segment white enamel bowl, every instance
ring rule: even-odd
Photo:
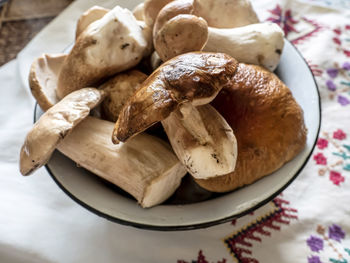
[[[315,145],[320,127],[320,99],[317,87],[312,74],[306,62],[290,42],[286,41],[280,64],[275,72],[291,90],[294,96],[304,111],[305,122],[308,129],[307,144],[304,150],[294,159],[272,174],[263,178],[251,185],[244,187],[232,192],[195,203],[182,205],[165,204],[149,209],[142,209],[135,200],[112,187],[82,168],[78,168],[75,163],[56,151],[46,167],[52,177],[61,189],[73,199],[91,212],[115,222],[141,228],[157,230],[186,230],[206,227],[228,221],[248,213],[270,201],[291,183],[301,171],[307,162]],[[42,113],[38,106],[35,111],[36,120]]]

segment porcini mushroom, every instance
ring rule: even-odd
[[[162,60],[165,61],[171,58],[184,53],[194,51],[201,51],[207,42],[208,36],[208,27],[205,20],[192,14],[193,12],[193,0],[177,0],[169,3],[162,8],[158,14],[153,29],[153,42],[155,49]]]
[[[112,138],[113,142],[125,141],[157,122],[161,121],[175,152],[180,160],[191,174],[198,178],[206,178],[221,175],[234,170],[236,157],[236,142],[232,130],[222,117],[208,105],[196,109],[195,106],[208,104],[224,86],[229,85],[238,63],[232,58],[222,53],[206,53],[194,52],[178,56],[161,65],[142,85],[129,100],[123,108],[116,123]],[[206,165],[201,164],[204,160]]]
[[[136,198],[136,199],[142,207],[151,207],[161,203],[171,196],[180,184],[182,178],[186,173],[186,169],[178,160],[171,150],[168,144],[153,136],[143,133],[136,136],[127,142],[116,145],[112,144],[110,137],[114,126],[112,122],[101,120],[93,117],[89,117],[80,123],[58,146],[58,150],[81,166],[112,183],[115,184]]]
[[[155,49],[162,60],[165,61],[174,57],[181,54],[193,51],[198,51],[202,50],[206,43],[208,38],[208,29],[207,24],[204,19],[198,17],[193,15],[182,14],[175,17],[166,22],[163,26],[157,33],[154,37],[154,41],[153,41]]]
[[[58,75],[61,69],[63,62],[67,56],[66,54],[56,54],[52,55],[48,54],[43,54],[43,55],[35,59],[32,64],[30,69],[29,80],[29,84],[31,92],[41,108],[45,111],[50,108],[59,101],[56,94],[56,90]]]
[[[233,80],[232,86],[223,90],[214,100],[212,104],[222,115],[234,130],[238,145],[238,156],[235,171],[226,175],[216,177],[205,180],[195,180],[198,184],[209,191],[220,192],[230,191],[251,183],[275,171],[298,154],[305,147],[307,130],[304,123],[303,111],[293,97],[291,92],[276,75],[259,66],[251,65],[240,63]]]
[[[77,24],[76,33],[76,40],[78,37],[89,25],[97,20],[101,19],[104,15],[110,11],[110,9],[108,9],[98,6],[93,6],[83,13],[78,20]]]
[[[219,53],[192,52],[181,55],[174,58],[161,65],[157,70],[142,83],[142,85],[126,103],[123,108],[115,125],[112,138],[113,142],[125,141],[129,138],[145,130],[153,124],[162,120],[169,116],[171,112],[175,111],[179,105],[186,102],[190,102],[195,106],[207,104],[214,99],[217,94],[223,87],[231,85],[231,80],[236,70],[238,64],[236,60],[225,54]]]
[[[28,175],[43,165],[45,165],[51,156],[56,147],[69,132],[81,121],[86,117],[87,117],[91,109],[100,103],[104,97],[105,92],[92,88],[84,88],[73,93],[66,97],[46,111],[35,124],[31,130],[27,135],[24,143],[21,149],[20,156],[20,172],[24,175]]]
[[[223,52],[235,58],[240,62],[258,65],[262,66],[272,71],[276,68],[280,60],[284,44],[284,34],[281,28],[274,23],[268,22],[264,23],[252,24],[246,26],[228,29],[223,29],[208,27],[209,35],[208,40],[203,50],[213,52]]]
[[[71,92],[78,89],[95,84],[105,78],[117,73],[128,69],[138,64],[141,59],[150,52],[150,46],[152,46],[151,31],[146,28],[140,27],[139,23],[129,10],[117,6],[101,18],[90,24],[81,34],[78,38],[73,48],[64,62],[59,75],[57,93],[58,97],[62,98]],[[146,30],[150,34],[149,38],[144,36]]]
[[[251,24],[258,23],[259,20],[249,0],[194,0],[194,14],[201,17],[205,19],[210,27],[221,28],[230,28],[239,27]]]
[[[180,161],[185,165],[192,176],[198,179],[205,179],[229,173],[234,171],[237,155],[237,143],[232,130],[223,117],[209,104],[195,107],[190,103],[183,103],[178,110],[173,112],[166,119],[162,120],[162,124],[173,148]]]
[[[103,115],[107,120],[115,122],[118,118],[120,111],[126,102],[141,85],[141,84],[147,77],[147,75],[137,70],[131,70],[126,72],[120,73],[103,84],[98,88],[107,92],[106,98],[101,104]]]

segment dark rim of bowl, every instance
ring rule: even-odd
[[[308,64],[305,59],[300,52],[289,40],[285,39],[285,41],[288,41],[291,45],[294,48],[305,63],[313,79],[316,89],[318,97],[319,109],[319,122],[317,131],[317,135],[314,143],[310,151],[303,164],[291,179],[282,187],[277,191],[265,199],[258,203],[252,207],[240,213],[231,215],[224,218],[203,223],[194,224],[177,226],[176,225],[162,226],[152,225],[139,223],[125,220],[111,216],[100,211],[92,207],[88,204],[82,201],[63,186],[50,169],[48,165],[45,165],[45,167],[48,172],[57,185],[72,199],[83,207],[99,216],[104,218],[110,221],[118,223],[124,225],[146,230],[169,231],[176,231],[191,230],[210,227],[216,225],[225,223],[248,214],[271,201],[290,185],[297,177],[303,169],[308,162],[311,156],[316,145],[320,130],[321,124],[321,101],[319,89],[317,83],[313,74]],[[36,113],[38,104],[36,102],[34,110],[34,124],[36,121]]]

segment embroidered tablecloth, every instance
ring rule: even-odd
[[[248,215],[228,223],[204,229],[179,232],[161,232],[141,230],[112,223],[89,212],[67,197],[55,184],[43,168],[33,176],[25,178],[20,175],[18,169],[19,149],[26,133],[31,128],[34,102],[27,87],[27,75],[32,59],[44,52],[53,53],[62,51],[74,38],[74,24],[79,15],[89,7],[97,3],[109,8],[118,3],[122,6],[133,7],[130,1],[80,1],[73,3],[29,44],[16,59],[0,68],[1,87],[0,92],[0,171],[0,262],[176,262],[180,263],[233,262],[300,262],[317,263],[324,262],[343,263],[350,262],[350,0],[252,1],[261,21],[271,21],[281,26],[286,36],[302,53],[316,78],[322,101],[322,125],[319,139],[311,158],[299,177],[279,196],[271,202]]]

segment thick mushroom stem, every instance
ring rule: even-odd
[[[45,165],[51,156],[57,145],[62,141],[65,136],[69,134],[76,125],[89,115],[90,110],[99,104],[103,100],[105,93],[94,88],[85,88],[72,93],[53,106],[41,116],[39,120],[35,124],[32,129],[27,135],[24,143],[21,149],[20,156],[20,172],[24,175],[28,175],[43,165]]]
[[[185,167],[180,163],[167,144],[158,138],[145,134],[140,134],[131,139],[126,143],[115,145],[110,141],[110,135],[113,129],[113,123],[91,117],[89,117],[76,127],[72,133],[66,137],[64,141],[58,146],[58,150],[81,166],[116,185],[135,197],[142,207],[150,207],[161,203],[171,196],[180,184],[182,178],[186,173]]]
[[[221,89],[232,84],[231,81],[236,71],[238,63],[234,58],[222,53],[214,53],[195,52],[184,54],[176,57],[163,64],[150,76],[142,83],[142,85],[126,103],[121,111],[112,136],[113,142],[125,141],[129,138],[143,131],[154,124],[168,117],[170,113],[176,110],[181,103],[189,102],[196,106],[207,104],[212,101]]]
[[[210,27],[223,28],[230,28],[239,27],[251,24],[258,23],[259,20],[249,0],[195,0],[194,3],[195,10],[194,14],[198,16],[203,17],[207,22]]]
[[[240,62],[258,65],[262,66],[271,71],[273,71],[277,66],[280,60],[284,44],[284,34],[281,28],[274,23],[267,22],[265,23],[252,24],[247,26],[229,29],[221,29],[209,27],[209,38],[203,50],[205,51],[218,52],[223,52],[235,58]]]
[[[161,122],[167,134],[173,148],[178,158],[186,167],[189,173],[196,179],[206,179],[229,173],[234,171],[237,155],[237,143],[233,131],[222,116],[209,104],[201,106],[195,107],[189,103],[185,103],[176,111],[170,114],[170,116]]]

